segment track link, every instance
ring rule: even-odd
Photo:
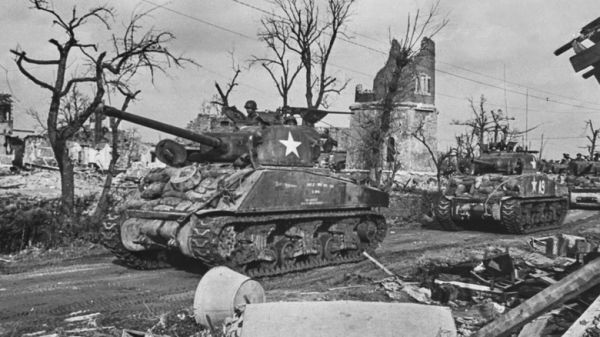
[[[363,260],[362,251],[374,251],[383,240],[387,232],[387,224],[382,216],[374,212],[365,210],[366,211],[334,211],[312,212],[293,214],[288,213],[240,216],[227,216],[197,221],[191,236],[189,240],[199,247],[199,251],[194,251],[194,256],[209,266],[224,264],[233,269],[253,277],[262,277],[278,275],[332,265],[355,262]],[[238,265],[231,261],[226,261],[220,253],[220,244],[222,243],[218,234],[225,228],[229,226],[243,225],[248,228],[254,225],[259,225],[267,223],[277,223],[294,221],[339,220],[358,217],[373,220],[377,227],[373,242],[366,244],[346,255],[341,255],[331,259],[320,257],[282,266],[281,265],[269,267],[247,269],[243,266]]]
[[[561,228],[567,213],[567,200],[555,198],[547,198],[531,200],[514,198],[503,201],[501,207],[501,223],[508,233],[515,234],[525,234],[552,229]],[[538,210],[532,210],[537,206]]]
[[[465,228],[456,222],[452,218],[452,201],[444,196],[441,196],[436,206],[435,210],[435,214],[437,218],[439,223],[444,230],[451,231],[457,231],[462,230]]]
[[[362,251],[373,252],[383,240],[387,232],[387,225],[383,216],[369,210],[349,210],[341,211],[306,212],[293,214],[288,213],[253,215],[228,215],[199,217],[193,216],[187,220],[193,222],[188,239],[196,264],[207,266],[225,265],[235,270],[253,277],[264,277],[311,269],[325,266],[356,262],[363,259]],[[336,220],[353,219],[360,218],[366,221],[372,221],[377,227],[371,238],[371,242],[361,242],[358,248],[330,259],[320,256],[284,265],[274,264],[268,267],[247,268],[225,258],[223,251],[223,230],[228,227],[243,226],[244,228],[271,223],[282,224],[326,220],[335,223]],[[124,265],[136,269],[160,269],[182,264],[177,257],[184,258],[173,251],[163,250],[136,252],[128,251],[121,243],[119,221],[108,221],[104,224],[103,233],[103,243]],[[187,265],[192,269],[196,266]]]
[[[166,260],[168,260],[166,252],[156,251],[132,252],[126,249],[121,242],[120,223],[119,217],[115,218],[112,218],[104,222],[101,230],[102,238],[101,243],[116,257],[118,261],[130,268],[144,270],[169,268],[172,265]]]

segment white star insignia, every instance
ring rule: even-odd
[[[288,132],[288,139],[286,140],[279,140],[279,142],[283,144],[286,148],[285,156],[286,156],[293,153],[294,154],[299,158],[299,154],[297,150],[297,147],[303,143],[294,140],[292,135],[291,132]]]

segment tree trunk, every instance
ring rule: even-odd
[[[69,220],[73,221],[75,200],[74,179],[74,172],[73,165],[69,157],[65,140],[57,140],[53,147],[58,164],[61,178],[61,204],[62,212]]]
[[[118,127],[119,123],[112,116],[110,119],[110,123],[112,131],[112,148],[111,159],[109,165],[107,174],[99,200],[96,208],[93,214],[92,218],[94,223],[100,223],[107,212],[109,207],[109,197],[112,184],[112,180],[115,169],[116,164],[119,157],[118,148]]]

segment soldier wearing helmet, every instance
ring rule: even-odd
[[[247,120],[251,122],[254,122],[258,116],[257,111],[257,105],[255,101],[253,100],[247,100],[244,106],[245,110],[246,108],[247,116]]]

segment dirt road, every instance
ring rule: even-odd
[[[65,332],[83,315],[92,320],[92,326],[111,326],[144,330],[156,323],[162,313],[191,308],[194,292],[201,275],[173,269],[146,271],[130,270],[113,263],[112,257],[107,254],[48,265],[29,271],[0,275],[0,335],[20,335],[24,332],[45,331],[55,331],[58,326]],[[378,259],[397,273],[407,274],[420,264],[429,260],[464,260],[467,255],[488,245],[505,246],[523,246],[528,237],[476,231],[446,232],[435,229],[414,228],[410,229],[392,228],[378,252]],[[371,280],[386,276],[368,261],[358,263],[331,267],[261,280],[266,289],[268,300],[355,299],[385,300],[385,296],[371,287]],[[574,210],[569,212],[563,232],[576,233],[595,228],[598,224],[599,211]]]

